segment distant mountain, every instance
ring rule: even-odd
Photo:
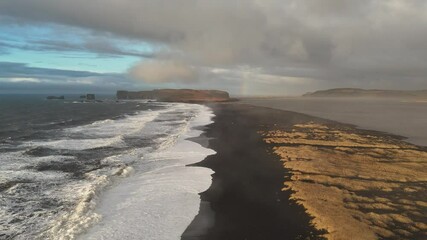
[[[370,90],[354,88],[338,88],[334,89],[322,90],[310,93],[307,93],[302,96],[307,97],[352,97],[359,98],[357,97],[386,98],[408,98],[427,99],[427,90],[416,90],[412,91],[396,90],[380,90],[374,89]]]
[[[228,93],[224,91],[214,90],[204,90],[182,89],[157,89],[150,91],[122,91],[124,90],[117,91],[116,95],[118,99],[155,99],[159,101],[172,102],[218,102],[229,101],[231,100]]]

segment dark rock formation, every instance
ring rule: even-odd
[[[204,90],[182,89],[157,89],[159,90],[147,91],[140,91],[136,92],[124,91],[123,90],[117,91],[117,95],[116,95],[118,99],[155,99],[159,101],[172,102],[216,102],[231,101],[228,93],[224,91],[214,90]]]
[[[86,100],[95,100],[95,94],[87,94],[86,96]]]
[[[49,96],[45,99],[52,100],[65,99],[65,97],[63,96]]]

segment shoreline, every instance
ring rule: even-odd
[[[142,161],[132,164],[133,173],[121,180],[119,184],[113,186],[102,192],[102,196],[97,203],[94,213],[102,216],[99,221],[85,229],[83,233],[77,236],[77,239],[137,239],[143,237],[143,239],[178,239],[199,211],[200,199],[198,193],[207,189],[211,184],[211,170],[203,167],[191,168],[186,166],[201,161],[207,156],[216,152],[189,140],[202,134],[203,127],[211,122],[212,112],[206,106],[198,105],[186,105],[181,111],[191,111],[193,117],[189,116],[188,120],[179,125],[174,124],[168,125],[170,129],[168,137],[161,142],[151,151],[147,151],[140,155]],[[151,121],[151,125],[146,126],[147,131],[155,134],[152,127],[159,122]],[[172,116],[165,115],[157,120],[163,123],[162,119],[167,119]]]
[[[317,117],[331,120],[341,124],[347,124],[355,126],[357,129],[361,129],[379,132],[388,135],[400,136],[406,142],[420,146],[427,146],[427,130],[424,126],[427,120],[426,105],[418,102],[405,101],[401,100],[373,99],[345,99],[313,98],[296,97],[292,98],[266,98],[262,99],[244,98],[240,102],[256,106],[272,108],[287,111],[292,111]]]
[[[351,236],[360,239],[374,239],[379,237],[394,239],[422,239],[427,229],[426,218],[421,215],[427,208],[423,192],[426,188],[423,175],[417,168],[426,166],[427,151],[425,147],[413,145],[402,141],[402,137],[377,131],[359,129],[354,126],[294,112],[243,104],[210,104],[215,113],[214,124],[208,125],[203,137],[210,138],[209,147],[218,153],[194,165],[210,168],[214,171],[212,185],[208,190],[200,194],[202,202],[199,213],[180,238],[185,240],[236,239],[311,239],[345,239]],[[209,224],[199,225],[200,219]],[[376,173],[379,167],[384,174]]]
[[[209,156],[201,162],[191,165],[210,168],[214,171],[212,184],[207,191],[200,193],[202,204],[199,213],[183,234],[181,240],[240,239],[277,239],[281,238],[290,239],[324,239],[320,236],[323,232],[315,229],[310,223],[311,217],[305,213],[304,208],[291,199],[291,191],[281,191],[284,177],[290,177],[289,173],[283,168],[279,157],[268,150],[268,145],[263,142],[261,135],[257,133],[259,126],[255,115],[263,113],[257,113],[253,116],[241,117],[244,112],[240,104],[215,104],[210,106],[213,110],[215,115],[213,124],[207,126],[204,137],[210,138],[209,143],[209,148],[215,150],[217,154]],[[199,224],[201,219],[209,224]],[[243,111],[236,114],[239,109]]]

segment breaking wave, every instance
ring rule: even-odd
[[[99,198],[103,198],[105,189],[119,189],[129,176],[134,177],[150,178],[153,173],[172,166],[179,166],[201,160],[208,154],[213,153],[203,148],[192,147],[182,151],[185,137],[195,134],[193,127],[208,124],[210,120],[209,109],[201,105],[179,104],[149,103],[158,105],[155,109],[139,111],[116,118],[100,120],[88,124],[49,131],[49,138],[27,140],[11,147],[8,145],[1,149],[0,160],[0,206],[0,239],[73,239],[101,220],[108,222],[111,216],[101,211],[96,211]],[[210,187],[210,172],[203,170],[204,185],[200,189]],[[206,113],[209,118],[201,120]],[[152,164],[160,161],[162,164]],[[194,153],[198,150],[199,154]]]

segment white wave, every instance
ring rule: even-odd
[[[55,186],[63,184],[67,181],[71,174],[57,171],[35,171],[32,167],[38,164],[49,162],[70,160],[74,158],[70,156],[57,156],[33,157],[26,155],[24,151],[13,152],[0,154],[0,186],[4,187],[0,193],[0,233],[12,236],[18,233],[20,234],[12,239],[34,239],[29,230],[30,226],[34,228],[44,226],[53,213],[39,207],[38,203],[57,197]],[[64,199],[62,196],[58,198]]]
[[[123,136],[118,135],[120,136],[116,136],[108,138],[86,139],[64,139],[52,141],[30,141],[23,144],[23,146],[28,147],[44,147],[52,149],[57,149],[78,150],[82,150],[93,149],[103,147],[119,147],[124,145]]]
[[[28,155],[23,151],[11,153],[1,153],[0,158],[0,184],[15,181],[24,181],[10,188],[0,196],[0,205],[9,206],[10,209],[0,208],[0,232],[19,234],[15,239],[72,239],[100,220],[108,227],[105,233],[96,232],[96,225],[87,237],[104,236],[128,236],[124,232],[147,231],[147,239],[169,239],[168,236],[179,236],[197,213],[200,201],[198,193],[208,188],[211,182],[209,169],[184,166],[202,160],[213,151],[193,142],[184,139],[188,137],[198,136],[201,132],[192,128],[210,123],[211,114],[208,108],[199,105],[160,103],[167,107],[163,110],[145,111],[119,119],[110,119],[63,130],[58,140],[24,142],[20,149],[25,148],[44,147],[54,149],[83,150],[104,147],[120,147],[125,144],[123,139],[128,136],[143,136],[147,139],[154,139],[154,145],[143,148],[134,149],[104,158],[101,162],[101,168],[85,174],[82,180],[71,179],[72,174],[58,171],[48,171],[38,172],[30,169],[40,163],[73,161],[73,156],[56,156],[36,157]],[[134,228],[139,224],[137,215],[142,211],[150,216],[144,219],[145,223],[165,227],[154,229],[146,228],[142,229]],[[55,207],[39,211],[37,205],[47,201],[60,202],[68,207]],[[114,234],[115,221],[127,215],[132,216],[128,221],[130,225],[119,224],[120,230]],[[102,195],[104,189],[123,177],[128,177],[110,191]],[[26,199],[33,204],[23,202],[12,202],[18,198]],[[12,222],[17,218],[26,219],[19,222]],[[180,217],[178,226],[173,224]],[[125,209],[122,216],[120,212],[121,208]],[[37,194],[33,193],[31,188],[36,189]],[[12,201],[3,205],[2,201]],[[35,236],[42,230],[41,236]],[[102,206],[96,208],[100,201]],[[168,220],[162,221],[161,216]],[[26,183],[26,179],[33,182]],[[7,232],[1,228],[8,228]],[[22,228],[29,231],[22,232]],[[50,230],[45,231],[48,225]],[[103,197],[101,202],[99,196]]]
[[[198,105],[178,106],[183,109],[193,109],[196,113],[196,117],[192,118],[175,136],[164,140],[170,142],[161,148],[144,155],[144,159],[141,164],[136,165],[135,174],[124,180],[117,186],[104,193],[102,200],[96,209],[96,213],[102,216],[101,222],[94,226],[85,234],[79,238],[84,239],[178,239],[191,222],[198,212],[200,203],[199,193],[206,190],[211,185],[211,174],[213,173],[210,169],[198,167],[187,167],[187,165],[201,161],[207,156],[215,152],[185,138],[199,136],[202,131],[193,129],[211,123],[212,112],[206,107]]]
[[[0,171],[17,171],[24,170],[30,166],[34,166],[40,163],[44,162],[61,161],[74,159],[74,156],[68,156],[56,155],[39,157],[29,156],[25,154],[25,151],[17,151],[15,152],[8,152],[0,154]],[[5,175],[0,175],[0,178],[4,176]]]
[[[115,136],[119,134],[128,136],[137,134],[144,128],[147,123],[152,121],[156,119],[159,115],[159,114],[174,110],[169,108],[167,109],[152,111],[150,110],[137,112],[135,115],[128,115],[123,118],[117,119],[108,119],[94,122],[90,124],[71,128],[64,130],[68,134],[79,134],[90,137],[108,137]]]
[[[97,199],[100,191],[109,184],[109,178],[105,175],[92,176],[92,181],[86,181],[83,183],[73,186],[68,186],[68,194],[72,193],[76,196],[80,196],[73,211],[65,212],[59,219],[55,219],[51,228],[39,236],[40,239],[52,239],[63,240],[74,239],[76,234],[79,234],[84,229],[88,227],[93,223],[99,221],[100,215],[92,211],[96,205]]]
[[[120,119],[109,119],[93,122],[91,124],[64,129],[62,134],[65,138],[52,141],[30,141],[25,143],[20,147],[44,147],[52,149],[83,150],[105,147],[121,147],[125,146],[124,137],[134,136],[138,136],[144,128],[146,124],[155,120],[160,114],[175,110],[172,108],[167,108],[167,109],[155,111],[141,111],[133,115],[126,116]]]
[[[71,174],[61,172],[53,171],[39,172],[27,169],[15,170],[9,170],[5,169],[7,170],[0,170],[0,184],[3,184],[12,181],[17,181],[15,182],[30,180],[34,182],[37,181],[50,181],[62,179],[68,175],[70,175]]]
[[[142,148],[136,148],[128,150],[123,153],[106,157],[106,158],[102,159],[100,163],[103,165],[114,166],[122,166],[126,165],[126,166],[134,164],[142,159],[143,159],[143,155],[151,151],[152,151],[153,147],[146,147]]]

